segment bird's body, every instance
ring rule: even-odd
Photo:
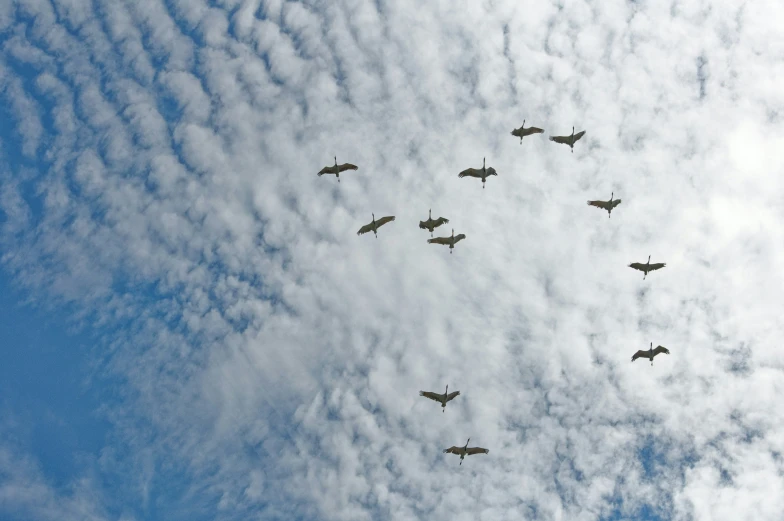
[[[584,130],[576,134],[575,135],[574,126],[571,136],[550,136],[549,140],[557,143],[566,144],[570,146],[572,152],[573,154],[573,149],[574,143],[580,139],[585,134]]]
[[[492,176],[497,176],[498,174],[494,168],[485,166],[485,158],[483,158],[483,167],[479,169],[470,168],[466,169],[458,174],[459,178],[467,177],[471,177],[480,178],[483,184],[483,189],[485,186],[485,182],[487,177]]]
[[[470,442],[470,437],[465,446],[461,447],[453,446],[443,451],[445,453],[450,453],[455,454],[460,456],[460,466],[463,460],[466,455],[481,454],[485,454],[490,453],[488,449],[477,447],[468,448],[468,442]]]
[[[449,222],[449,220],[443,217],[439,217],[438,219],[432,219],[431,215],[431,211],[429,209],[429,216],[427,220],[419,222],[419,228],[429,230],[432,236],[434,229],[444,224]]]
[[[452,230],[452,236],[448,237],[430,238],[427,242],[431,244],[437,244],[448,245],[450,249],[450,255],[455,245],[455,244],[466,237],[465,234],[458,234],[456,237],[454,234],[454,230]]]
[[[621,199],[615,200],[613,199],[614,193],[612,191],[610,201],[593,200],[586,203],[589,205],[594,206],[608,211],[608,217],[609,219],[612,210],[621,203]]]
[[[357,233],[359,235],[372,231],[377,239],[377,229],[387,223],[395,220],[395,216],[387,216],[383,217],[376,221],[373,213],[373,219],[370,223],[366,225],[361,227]]]
[[[336,175],[339,183],[340,181],[339,176],[341,172],[348,170],[356,170],[359,168],[355,165],[347,163],[339,165],[337,163],[336,156],[335,158],[335,164],[331,166],[327,166],[317,173],[318,176],[321,176],[325,174],[329,174]]]
[[[518,137],[520,137],[520,144],[522,144],[523,138],[530,135],[544,132],[544,130],[540,128],[534,127],[530,127],[526,129],[524,126],[525,121],[524,119],[523,124],[520,128],[512,130],[511,135]]]
[[[639,350],[633,355],[631,360],[632,362],[639,358],[646,358],[650,360],[653,366],[653,358],[657,355],[661,353],[670,354],[669,350],[663,346],[660,345],[655,348],[652,347],[652,343],[651,341],[649,350]]]
[[[452,393],[448,393],[448,384],[444,394],[440,394],[432,392],[424,391],[420,391],[420,395],[441,403],[442,407],[442,412],[445,412],[446,403],[450,401],[456,397],[460,395],[460,391],[455,391]]]
[[[650,264],[650,255],[646,263],[631,263],[628,267],[644,272],[644,280],[647,276],[648,272],[660,269],[666,266],[666,263],[658,263]]]

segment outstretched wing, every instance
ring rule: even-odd
[[[472,168],[469,168],[457,174],[459,178],[462,178],[467,176],[474,177],[481,177],[481,170],[476,169]]]
[[[334,173],[333,168],[335,168],[331,166],[327,166],[323,168],[316,175],[321,176],[325,174],[332,174]]]
[[[358,230],[357,235],[361,235],[362,234],[367,233],[373,230],[372,223],[371,223],[362,227]]]
[[[460,395],[460,391],[454,391],[453,393],[449,393],[446,397],[446,402],[450,401],[456,397],[456,396]]]
[[[485,454],[489,453],[489,450],[484,448],[476,447],[467,448],[466,455],[481,454]]]
[[[636,270],[645,271],[647,265],[642,263],[634,262],[636,263],[632,263],[628,266]]]
[[[635,361],[638,358],[642,357],[644,358],[648,358],[649,356],[649,351],[639,350],[632,356],[631,362]]]
[[[429,228],[426,221],[420,221],[419,224],[419,228],[429,230]]]
[[[616,200],[612,201],[612,208],[614,208],[620,204],[621,204],[621,199]]]
[[[441,225],[449,222],[449,220],[445,218],[441,217],[440,217],[434,221],[433,226],[436,227],[441,226]]]
[[[359,168],[355,165],[347,163],[346,163],[338,166],[339,171],[342,172],[348,170],[356,170]]]
[[[514,129],[510,134],[516,137],[523,137],[526,135],[523,133],[523,129],[522,127],[518,129]]]
[[[439,238],[434,238],[428,239],[427,243],[434,244],[438,244],[447,245],[451,244],[451,237],[437,237]]]
[[[462,447],[453,446],[449,448],[444,450],[443,453],[445,453],[460,454],[463,447]]]
[[[666,354],[670,354],[669,350],[663,346],[659,345],[653,350],[653,354],[656,355],[662,353]]]
[[[656,264],[651,264],[648,269],[651,271],[660,269],[666,266],[666,263],[654,263]]]
[[[455,244],[460,241],[466,238],[466,235],[464,234],[458,234],[458,235],[454,237],[454,242]]]
[[[568,144],[571,136],[551,136],[550,135],[549,140],[557,143]]]
[[[387,223],[395,220],[395,216],[386,216],[377,220],[376,223],[377,228]]]
[[[584,130],[576,134],[574,134],[574,141],[576,141],[578,140],[585,135],[585,131]]]
[[[529,135],[539,133],[543,133],[544,131],[543,129],[536,127],[530,127],[527,129],[525,129],[525,132]]]
[[[606,210],[613,207],[607,202],[605,201],[593,200],[595,201],[588,201],[587,204],[593,206]]]
[[[436,393],[432,392],[420,391],[420,396],[423,396],[435,401],[440,402],[442,401],[443,395],[441,394]]]

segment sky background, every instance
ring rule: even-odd
[[[14,0],[0,3],[0,514],[2,520],[399,520],[461,521],[784,520],[784,359],[780,348],[784,254],[784,138],[780,132],[784,110],[784,4],[773,1],[648,1],[290,2],[250,0]],[[450,220],[435,235],[467,234],[451,254],[417,226],[430,210]],[[491,452],[464,460],[441,452],[468,439]],[[484,159],[499,172],[486,183],[456,175]],[[333,157],[360,166],[340,178],[315,176]],[[442,392],[446,385],[462,394],[445,408],[418,396],[420,390]],[[373,214],[397,216],[374,236],[355,234]],[[609,199],[612,192],[624,202],[611,215],[586,205],[587,199]],[[573,148],[547,141],[550,135],[569,135],[573,126],[587,133]],[[650,363],[630,356],[651,343],[671,349]],[[649,257],[668,266],[647,276],[626,266]],[[509,133],[523,122],[546,130],[521,142]]]

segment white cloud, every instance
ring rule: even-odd
[[[76,301],[96,323],[120,326],[102,359],[122,381],[123,403],[106,405],[122,455],[106,463],[143,469],[132,481],[144,504],[193,518],[446,519],[601,519],[614,511],[635,518],[644,506],[664,519],[779,519],[784,507],[774,491],[781,488],[781,359],[776,355],[781,259],[778,139],[777,49],[759,36],[776,31],[768,6],[626,3],[581,3],[466,5],[348,2],[325,6],[296,2],[146,2],[134,4],[105,0],[91,14],[73,2],[39,3],[20,5],[3,44],[0,85],[26,158],[51,141],[50,167],[31,178],[11,160],[2,187],[4,266],[41,299]],[[435,235],[467,234],[451,255],[416,226],[429,209],[450,219]],[[419,390],[441,390],[446,384],[463,394],[443,412],[417,395]],[[458,462],[440,450],[469,438],[491,453]],[[500,173],[486,184],[456,174],[484,158]],[[610,219],[584,203],[612,192],[624,201]],[[314,175],[335,156],[360,167],[336,179]],[[374,237],[354,235],[372,214],[397,216]],[[672,354],[630,364],[631,354],[651,342],[668,346]],[[548,142],[547,135],[568,134],[571,126],[588,131],[574,150]],[[668,265],[646,278],[625,266],[648,257]],[[40,217],[21,204],[32,184],[46,203]],[[508,134],[523,121],[547,131],[520,142]]]

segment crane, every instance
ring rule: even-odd
[[[340,181],[339,176],[340,172],[348,170],[356,170],[359,168],[357,166],[352,164],[346,163],[339,165],[337,164],[336,155],[335,158],[335,164],[331,166],[326,166],[316,174],[319,176],[326,174],[331,174],[336,175],[339,183]]]
[[[445,453],[450,453],[455,454],[460,456],[460,466],[463,460],[466,455],[483,454],[489,453],[488,449],[477,447],[468,448],[468,442],[470,442],[470,437],[465,446],[461,447],[453,446],[443,451]]]
[[[356,234],[359,235],[372,231],[377,239],[377,229],[387,223],[395,220],[395,216],[387,216],[380,218],[377,222],[375,219],[374,214],[372,214],[373,219],[372,219],[371,223],[361,227]]]
[[[651,367],[653,364],[653,358],[657,355],[661,353],[670,354],[669,350],[663,346],[659,345],[654,349],[651,341],[649,350],[639,350],[633,355],[631,360],[632,362],[639,358],[648,358],[651,363]]]
[[[419,395],[441,403],[442,408],[442,412],[444,412],[447,403],[456,397],[460,395],[460,391],[455,391],[452,393],[448,393],[448,384],[444,394],[440,394],[432,392],[424,391],[420,391]]]
[[[613,200],[614,192],[612,192],[611,197],[609,201],[594,200],[586,202],[589,205],[594,206],[608,211],[608,217],[609,219],[612,210],[621,203],[621,199]]]
[[[430,238],[427,242],[431,244],[437,244],[448,245],[450,250],[450,254],[451,254],[455,244],[466,237],[465,234],[454,235],[454,231],[452,228],[452,237],[448,237]]]
[[[494,168],[485,166],[485,158],[483,158],[483,165],[481,169],[468,168],[458,174],[458,177],[461,178],[468,176],[482,179],[483,186],[484,190],[486,178],[490,176],[497,176],[498,174]]]
[[[427,220],[419,222],[419,228],[429,230],[431,233],[431,238],[435,228],[449,222],[449,220],[443,217],[440,217],[436,219],[432,219],[431,210],[429,210],[429,216]]]
[[[650,264],[650,254],[648,260],[645,264],[637,262],[629,264],[629,267],[644,272],[644,280],[646,277],[648,272],[660,269],[666,266],[666,263],[658,263]]]
[[[550,136],[549,140],[557,143],[566,144],[570,146],[572,152],[573,154],[573,149],[574,143],[580,139],[585,133],[584,130],[576,134],[575,135],[574,126],[571,136]]]
[[[518,137],[520,137],[520,144],[522,144],[523,138],[530,135],[544,132],[544,130],[540,128],[534,127],[530,127],[526,129],[524,126],[525,121],[524,119],[523,124],[520,128],[512,130],[511,135]]]

